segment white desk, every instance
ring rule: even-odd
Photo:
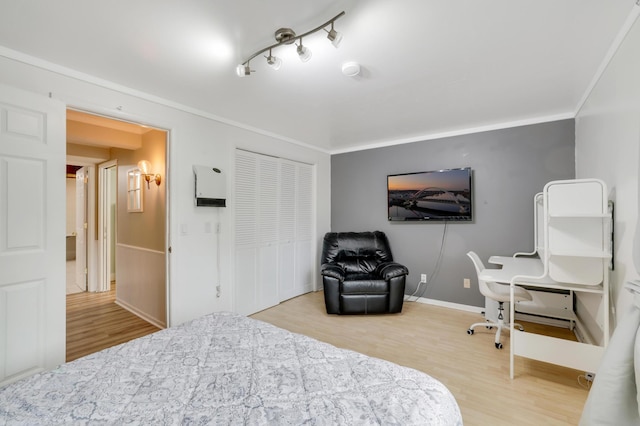
[[[511,290],[510,317],[510,378],[514,378],[514,359],[516,355],[590,372],[596,371],[604,351],[603,347],[519,331],[514,332],[515,307],[514,298],[514,286],[519,285],[525,286],[597,293],[603,293],[603,285],[581,285],[556,282],[549,277],[542,262],[536,258],[493,256],[489,259],[490,263],[502,265],[502,269],[485,269],[479,276],[481,280],[496,282],[510,285]]]

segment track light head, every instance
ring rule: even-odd
[[[244,64],[239,64],[236,69],[236,74],[240,77],[250,76],[251,70],[249,65],[247,61],[246,65]]]
[[[331,25],[331,29],[328,33],[327,37],[332,43],[335,48],[338,48],[341,43],[343,38],[343,34],[335,30],[332,21]]]
[[[270,68],[275,69],[273,70],[278,70],[280,69],[282,64],[282,60],[279,58],[272,55],[271,48],[269,51],[269,55],[265,57]]]
[[[297,52],[301,61],[306,62],[310,60],[312,56],[312,52],[307,47],[302,45],[302,40],[300,40],[300,43],[297,48]]]
[[[280,69],[282,64],[282,60],[280,58],[270,55],[266,58],[268,64],[271,68],[275,70],[279,70]]]

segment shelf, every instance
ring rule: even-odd
[[[520,302],[516,302],[516,313],[521,313],[525,314],[541,316],[558,319],[573,321],[577,320],[576,314],[572,311],[568,309],[557,308],[543,307],[535,305],[536,306],[528,306]]]
[[[607,252],[595,250],[591,251],[559,251],[549,250],[549,256],[562,257],[588,258],[605,259],[611,259],[611,254]]]
[[[518,281],[516,284],[528,287],[543,288],[548,289],[569,290],[577,292],[593,293],[598,294],[603,294],[603,287],[602,283],[597,284],[593,285],[584,285],[571,283],[559,282],[555,282],[548,278],[548,281],[540,282],[536,282],[532,280],[527,280],[526,282],[522,282]]]
[[[512,335],[512,343],[515,355],[563,366],[574,369],[585,371],[597,371],[602,357],[605,351],[603,347],[546,336],[529,333],[525,332],[517,332]]]
[[[534,214],[535,246],[540,255],[543,273],[533,276],[541,278],[510,281],[530,287],[596,294],[602,297],[602,317],[603,347],[522,332],[511,335],[510,376],[514,378],[514,356],[521,356],[584,371],[596,371],[609,338],[609,291],[608,262],[612,258],[610,238],[612,224],[607,198],[606,183],[597,179],[574,179],[549,182],[544,189],[541,204],[537,194],[534,199]],[[542,303],[542,308],[530,309],[531,313],[547,317],[577,321],[572,307]],[[526,313],[529,309],[516,303],[519,312]]]
[[[575,214],[549,214],[549,219],[609,219],[611,215],[607,214],[581,214],[577,213]]]

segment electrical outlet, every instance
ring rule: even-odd
[[[589,372],[585,373],[585,377],[587,381],[592,382],[594,380],[595,374],[593,373],[587,373]]]
[[[463,282],[464,288],[470,288],[471,286],[470,280],[469,278],[465,278]]]
[[[425,273],[421,274],[421,277],[420,282],[422,283],[426,283],[427,279],[427,274],[423,274]]]

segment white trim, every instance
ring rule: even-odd
[[[415,302],[443,307],[474,313],[480,313],[484,312],[484,307],[479,307],[449,302],[433,299],[420,297],[416,300],[411,300],[411,302]],[[408,296],[405,295],[405,303],[408,302]]]
[[[127,245],[129,244],[116,243],[117,248],[118,247],[123,247],[135,250],[148,252],[151,253],[161,254],[164,255],[165,253],[164,251],[160,251],[146,248],[137,246]]]
[[[640,7],[637,7],[638,3],[637,2],[630,12],[626,20],[613,41],[594,76],[591,82],[585,91],[575,110],[575,116],[577,116],[600,79],[611,61],[620,47],[625,38],[637,19],[640,15]]]
[[[165,329],[166,327],[165,325],[161,324],[158,320],[151,317],[146,314],[123,301],[116,299],[115,302],[116,304],[126,310],[142,319],[161,329]]]
[[[428,134],[399,139],[380,141],[365,145],[336,149],[329,152],[332,155],[391,146],[424,141],[464,135],[504,129],[549,122],[575,118],[574,112],[565,112],[558,114],[505,122],[444,132]]]
[[[0,56],[81,81],[151,102],[225,124],[258,134],[294,144],[306,148],[323,153],[329,154],[328,150],[278,134],[232,120],[198,109],[144,92],[106,80],[37,58],[5,47],[0,45]]]

